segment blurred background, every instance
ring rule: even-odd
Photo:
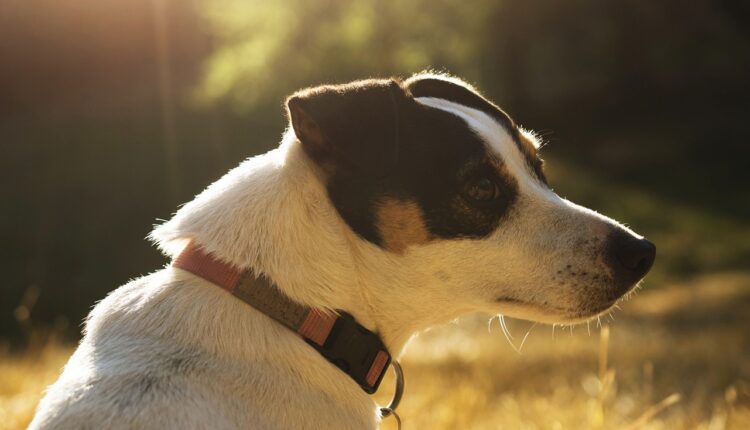
[[[405,428],[707,428],[750,428],[750,197],[747,161],[750,154],[750,3],[742,0],[599,1],[319,0],[0,0],[0,229],[3,245],[0,249],[0,423],[23,429],[45,385],[54,380],[80,335],[81,322],[94,303],[127,280],[158,269],[168,262],[144,239],[153,226],[244,158],[275,148],[286,125],[282,100],[299,87],[371,77],[402,76],[428,69],[450,72],[474,84],[524,126],[542,134],[550,182],[559,194],[625,222],[658,244],[658,260],[641,293],[610,318],[584,328],[553,328],[506,321],[513,340],[507,341],[495,319],[488,333],[485,316],[435,330],[415,341],[405,356],[408,386],[403,412]],[[514,351],[527,338],[522,355]]]

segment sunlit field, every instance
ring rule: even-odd
[[[746,334],[750,321],[750,274],[724,273],[700,278],[688,284],[674,284],[653,292],[645,291],[621,306],[622,310],[591,324],[572,327],[553,327],[506,320],[516,352],[495,318],[488,328],[487,317],[474,317],[427,332],[411,343],[403,360],[407,386],[404,399],[399,411],[406,429],[750,429],[750,352]],[[0,421],[9,430],[25,428],[46,385],[53,382],[73,348],[52,342],[20,355],[0,356]],[[391,392],[393,381],[389,375],[377,397],[384,404]],[[383,429],[396,429],[394,420],[386,419]]]
[[[64,364],[73,350],[72,346],[62,345],[56,342],[50,342],[42,347],[30,350],[22,354],[12,354],[5,353],[0,356],[0,428],[13,429],[25,429],[32,418],[37,404],[41,397],[45,388],[57,378]]]

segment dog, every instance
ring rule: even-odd
[[[155,228],[150,237],[174,263],[117,289],[96,305],[87,319],[81,343],[39,405],[30,429],[376,429],[382,416],[371,396],[388,362],[399,357],[410,338],[421,331],[471,312],[484,312],[549,323],[577,323],[602,314],[635,288],[655,261],[655,245],[615,221],[557,196],[547,184],[536,138],[468,83],[450,76],[422,72],[407,79],[371,79],[340,85],[326,85],[299,91],[285,101],[290,124],[278,148],[243,162],[178,210],[172,219]],[[274,296],[256,308],[240,293],[228,294],[243,273],[255,273],[248,285]],[[377,352],[366,375],[335,357],[351,355],[356,347]],[[316,331],[330,334],[330,321],[341,321],[353,338],[327,349],[325,339],[315,341]],[[304,320],[289,321],[283,314],[302,309]]]

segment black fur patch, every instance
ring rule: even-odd
[[[424,215],[424,224],[432,238],[482,238],[494,231],[517,197],[517,185],[514,179],[506,173],[501,160],[488,152],[485,144],[462,119],[450,113],[425,106],[414,100],[407,89],[399,87],[401,93],[394,96],[380,91],[368,91],[356,85],[356,103],[346,102],[346,110],[338,114],[339,121],[356,121],[336,127],[354,127],[360,135],[378,136],[381,140],[390,138],[377,129],[367,129],[368,121],[357,122],[357,118],[365,118],[369,115],[381,118],[388,117],[381,112],[370,113],[373,107],[387,105],[382,98],[387,96],[389,101],[396,101],[394,123],[398,148],[396,163],[376,174],[370,169],[360,169],[353,165],[336,165],[331,169],[326,169],[330,174],[327,185],[331,200],[342,217],[352,229],[364,238],[382,246],[383,238],[377,224],[377,204],[386,199],[417,202]],[[479,178],[489,178],[499,187],[499,196],[491,201],[477,203],[466,196],[466,188]],[[387,152],[392,145],[391,141],[374,143],[376,139],[368,139],[367,145],[381,145]],[[372,154],[373,147],[361,148],[364,154]],[[349,159],[367,159],[352,153]],[[383,88],[384,84],[374,81],[374,85]],[[386,129],[391,131],[391,125],[386,123]],[[326,134],[324,124],[321,133]]]
[[[329,170],[336,169],[363,170],[375,175],[392,167],[398,160],[398,149],[399,103],[406,95],[398,82],[394,80],[365,80],[342,85],[327,85],[298,91],[287,100],[288,112],[296,135],[302,143],[307,153]]]
[[[509,115],[496,105],[468,87],[450,81],[428,76],[424,77],[418,75],[406,81],[406,85],[414,97],[433,97],[443,99],[476,109],[490,116],[502,125],[511,136],[524,157],[530,169],[541,182],[546,184],[546,178],[542,169],[543,165],[541,161],[534,152],[529,151],[522,142],[522,138],[516,125]]]

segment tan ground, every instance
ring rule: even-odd
[[[608,329],[602,330],[595,323],[569,328],[535,325],[519,354],[508,343],[496,318],[489,332],[485,318],[474,317],[424,334],[410,345],[404,360],[407,388],[400,411],[405,429],[711,429],[750,429],[750,274],[724,273],[701,277],[685,284],[669,286],[653,292],[645,291],[627,303],[611,318],[601,319]],[[72,348],[50,343],[21,355],[0,355],[0,426],[11,430],[25,428],[44,387],[55,379]],[[518,348],[532,324],[506,320]],[[377,397],[383,401],[390,395],[392,381],[387,379]],[[387,420],[382,428],[395,429],[392,418]]]

